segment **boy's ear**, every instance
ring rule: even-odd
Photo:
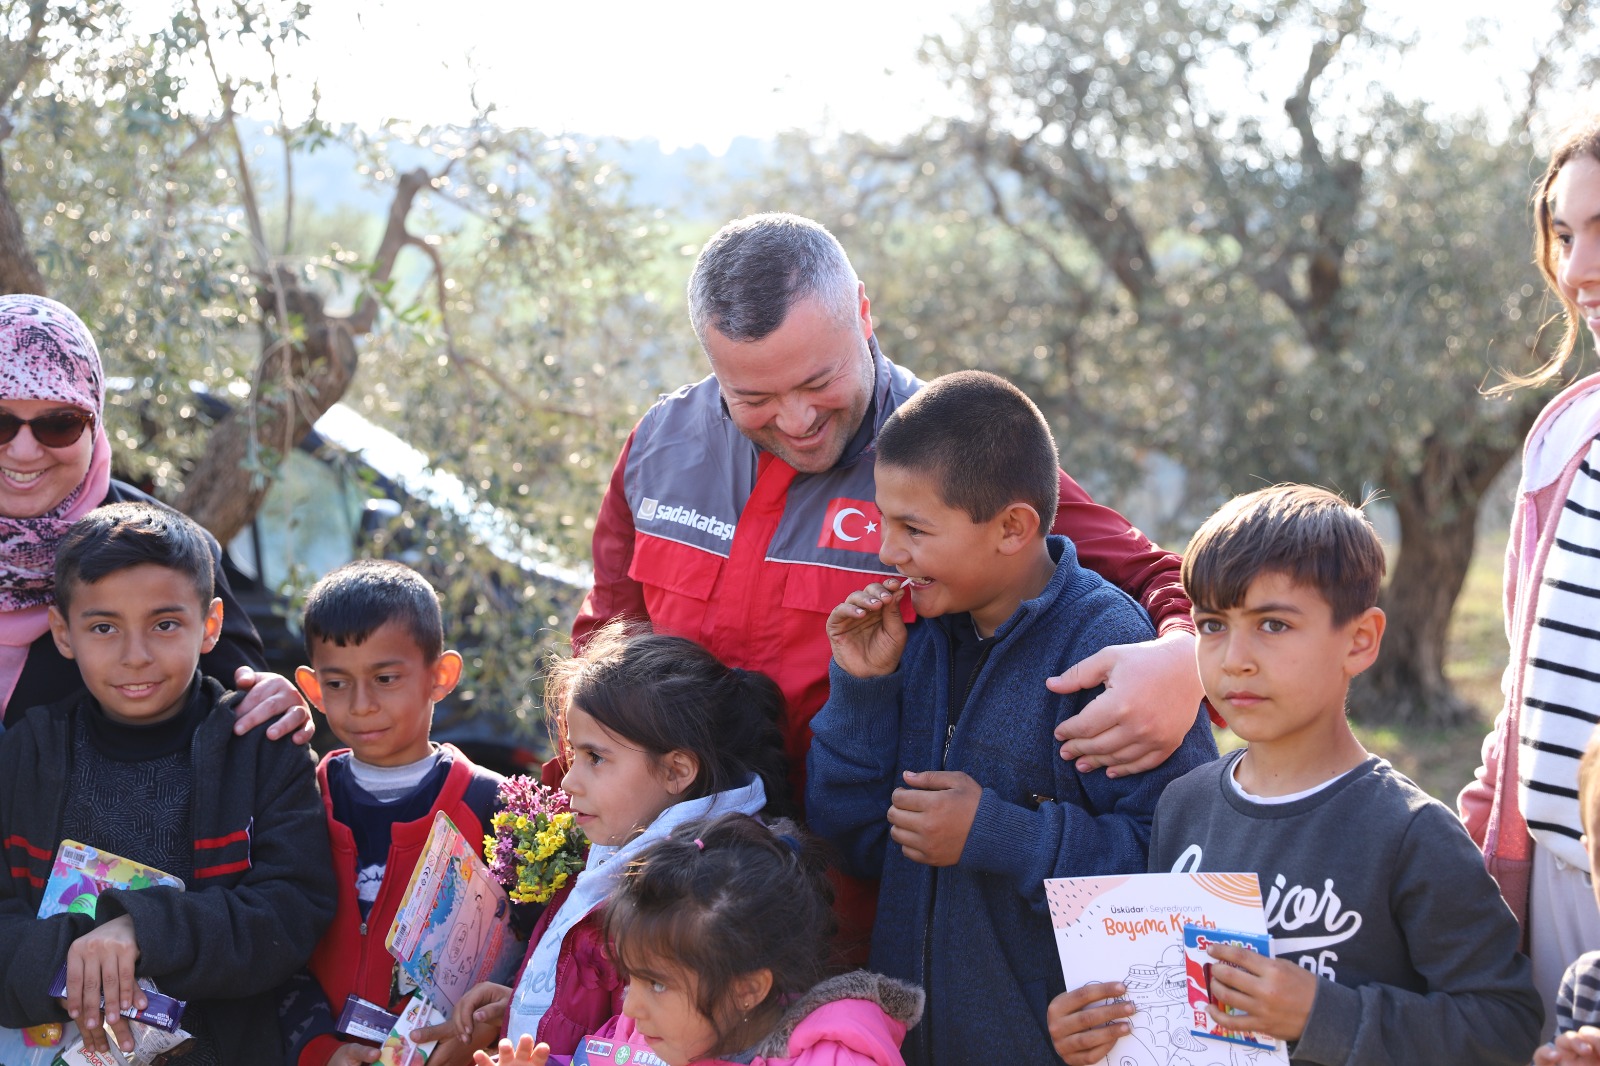
[[[319,680],[313,668],[302,664],[295,669],[295,682],[310,702],[320,710],[323,710],[323,694]]]
[[[1032,506],[1020,501],[1007,505],[996,517],[1000,536],[999,551],[1005,555],[1013,555],[1023,550],[1037,538],[1040,530],[1040,516]]]
[[[729,989],[732,997],[732,1002],[740,1015],[748,1014],[765,1001],[773,986],[773,975],[770,969],[763,968],[734,977]]]
[[[49,627],[58,650],[63,657],[69,660],[75,658],[71,645],[70,634],[66,619],[57,605],[53,604],[48,608]]]
[[[433,688],[430,699],[436,703],[451,693],[460,681],[464,665],[463,657],[456,650],[445,650],[439,657],[433,667]]]
[[[1345,664],[1345,671],[1348,677],[1355,677],[1371,666],[1379,653],[1382,638],[1386,625],[1386,616],[1380,608],[1374,606],[1363,613],[1350,626],[1351,641]]]
[[[220,597],[212,599],[206,610],[204,622],[205,635],[201,648],[202,654],[207,653],[214,649],[220,638],[222,629],[224,605]]]
[[[674,749],[661,757],[658,764],[664,786],[672,795],[679,795],[692,786],[699,773],[700,766],[698,758],[691,753],[680,749]]]

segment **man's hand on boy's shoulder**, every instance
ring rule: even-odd
[[[135,980],[135,967],[140,954],[131,917],[123,915],[107,922],[73,941],[67,953],[65,995],[62,1002],[70,1017],[77,1022],[85,1043],[92,1051],[105,1052],[108,1046],[106,1032],[110,1030],[123,1051],[133,1051],[133,1039],[126,1020],[117,1012],[132,1007],[146,1008],[147,999]],[[109,1017],[102,1018],[102,998]]]
[[[315,733],[314,721],[300,692],[289,679],[276,673],[255,671],[245,665],[236,670],[234,687],[241,695],[236,711],[235,734],[241,736],[269,722],[267,737],[276,739],[292,734],[295,744],[306,745]]]
[[[1193,632],[1173,631],[1146,643],[1108,646],[1045,683],[1052,692],[1067,694],[1103,685],[1105,690],[1055,728],[1054,737],[1061,742],[1061,759],[1075,762],[1080,774],[1105,766],[1107,777],[1126,776],[1156,768],[1178,749],[1194,724],[1203,694],[1195,659]]]
[[[960,859],[982,797],[982,788],[969,774],[953,771],[904,772],[906,786],[894,790],[887,819],[891,826],[890,839],[901,847],[906,857],[912,861],[931,866],[953,866]]]
[[[1262,1033],[1287,1041],[1297,1040],[1302,1036],[1315,999],[1319,977],[1289,960],[1271,958],[1235,945],[1213,944],[1208,950],[1212,957],[1228,965],[1211,967],[1211,999],[1207,1010],[1214,1023],[1230,1029]],[[1220,1008],[1230,1008],[1244,1013],[1230,1015]]]
[[[906,626],[898,606],[905,593],[905,582],[899,578],[887,578],[850,595],[830,613],[826,627],[834,659],[843,670],[855,677],[864,678],[883,676],[893,673],[897,668],[906,643]]]

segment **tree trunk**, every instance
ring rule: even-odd
[[[233,411],[218,424],[208,439],[206,451],[189,478],[176,506],[226,544],[253,519],[273,481],[272,475],[285,453],[304,438],[316,420],[344,395],[355,374],[358,358],[352,333],[346,321],[325,315],[321,297],[302,288],[298,278],[282,270],[269,282],[265,278],[259,300],[269,321],[276,316],[280,298],[290,321],[300,324],[304,339],[295,344],[277,335],[267,338],[253,407]]]
[[[14,294],[49,295],[34,253],[27,242],[5,179],[4,157],[0,154],[0,294],[10,295]]]
[[[1516,452],[1516,447],[1475,444],[1453,446],[1433,437],[1426,441],[1420,468],[1406,476],[1391,476],[1389,490],[1400,521],[1400,546],[1391,577],[1379,600],[1388,618],[1381,653],[1376,663],[1353,685],[1352,716],[1365,723],[1401,723],[1434,726],[1457,724],[1474,716],[1477,710],[1457,695],[1444,675],[1449,621],[1472,559],[1478,514],[1485,491]]]
[[[261,277],[257,299],[264,322],[269,324],[250,408],[234,410],[219,423],[208,439],[205,454],[191,473],[175,505],[226,544],[255,518],[285,453],[303,440],[317,419],[342,398],[354,378],[359,360],[354,338],[370,333],[379,309],[371,294],[363,296],[350,316],[327,316],[322,298],[305,287],[298,276],[280,268],[270,277]],[[374,260],[373,285],[378,288],[388,281],[400,249],[419,241],[406,231],[406,220],[418,193],[431,185],[429,173],[419,168],[400,176],[386,228]]]

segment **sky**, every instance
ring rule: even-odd
[[[766,137],[787,129],[852,129],[892,137],[917,126],[949,93],[915,55],[924,35],[953,29],[953,11],[976,5],[937,0],[812,0],[804,5],[756,0],[607,0],[603,3],[496,0],[333,0],[313,6],[309,43],[297,51],[296,73],[317,72],[325,116],[371,126],[393,116],[419,123],[470,118],[474,86],[480,101],[493,101],[502,124],[552,131],[657,139],[668,149],[699,143],[719,153],[735,135]]]
[[[804,5],[756,0],[621,0],[556,4],[545,0],[323,0],[312,5],[308,41],[286,58],[285,81],[303,106],[315,81],[324,118],[372,127],[393,117],[421,124],[467,120],[473,114],[473,98],[495,104],[500,123],[566,133],[656,139],[668,150],[698,143],[720,153],[735,136],[769,137],[784,130],[858,130],[886,139],[912,131],[933,114],[949,114],[960,105],[917,53],[926,36],[951,32],[982,5],[974,0],[814,0]],[[1512,0],[1372,0],[1372,18],[1414,36],[1417,42],[1399,69],[1381,71],[1386,84],[1406,95],[1414,91],[1449,109],[1494,104],[1501,96],[1501,72],[1526,68],[1540,25]],[[170,9],[164,0],[135,0],[153,11]],[[1469,55],[1470,41],[1493,41]]]

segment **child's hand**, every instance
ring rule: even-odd
[[[1236,945],[1214,944],[1208,948],[1210,956],[1229,965],[1213,967],[1211,973],[1211,1003],[1206,1008],[1213,1022],[1229,1030],[1258,1032],[1288,1041],[1297,1040],[1302,1034],[1314,1000],[1318,978],[1308,970],[1286,960],[1274,959]],[[1221,1006],[1244,1012],[1236,1015],[1227,1014]]]
[[[1049,1005],[1047,1013],[1048,1028],[1056,1053],[1071,1066],[1091,1066],[1105,1058],[1116,1041],[1132,1030],[1125,1020],[1137,1010],[1132,1002],[1122,1001],[1096,1006],[1090,1005],[1106,999],[1113,999],[1126,995],[1126,986],[1116,982],[1090,984],[1057,996]]]
[[[503,1039],[499,1042],[498,1055],[492,1058],[487,1052],[480,1050],[474,1053],[475,1066],[545,1066],[550,1053],[550,1047],[544,1043],[535,1044],[532,1035],[522,1034],[514,1048],[509,1040]]]
[[[894,790],[887,819],[891,825],[890,836],[909,860],[931,866],[951,866],[958,862],[971,828],[982,794],[982,788],[968,774],[951,771],[907,772],[903,774],[907,787]]]
[[[123,914],[73,941],[67,953],[64,1004],[70,1017],[77,1021],[86,1046],[95,1051],[104,1052],[108,1046],[104,1028],[110,1028],[123,1051],[133,1051],[133,1039],[126,1020],[116,1012],[134,1007],[145,1009],[148,1001],[135,979],[135,966],[139,956],[132,918]],[[108,1017],[101,1019],[102,996]]]
[[[474,1048],[469,1047],[453,1035],[437,1042],[426,1059],[426,1066],[469,1066],[473,1060]],[[495,1033],[490,1033],[484,1040],[481,1047],[491,1047]]]
[[[1541,1047],[1535,1052],[1534,1061],[1539,1066],[1592,1066],[1600,1062],[1600,1029],[1593,1026],[1584,1026],[1577,1030],[1562,1033],[1551,1043]]]
[[[351,1042],[341,1044],[328,1061],[327,1066],[362,1066],[376,1062],[381,1054],[381,1049]]]
[[[437,1040],[455,1039],[468,1048],[486,1048],[491,1046],[494,1036],[498,1033],[512,994],[512,988],[491,982],[483,982],[467,990],[458,1000],[447,1018],[436,1025],[412,1030],[413,1043],[422,1044]]]
[[[899,610],[899,603],[905,592],[905,579],[891,577],[852,594],[830,613],[826,626],[834,660],[849,674],[862,678],[884,676],[896,671],[906,643],[906,627]]]

